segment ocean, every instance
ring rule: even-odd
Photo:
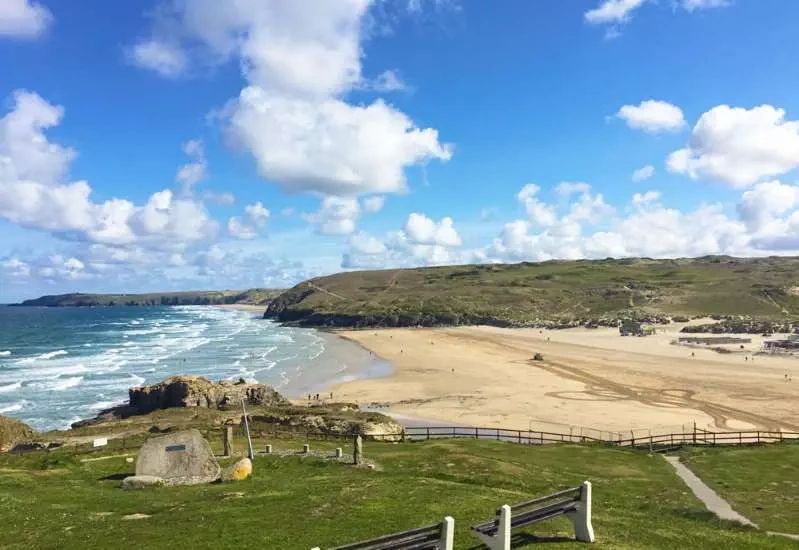
[[[258,313],[208,306],[59,308],[0,306],[0,414],[20,419],[38,430],[63,429],[78,420],[93,417],[101,410],[126,401],[129,387],[157,382],[175,374],[201,375],[214,380],[243,378],[269,384],[289,398],[316,392],[329,385],[361,377],[382,376],[390,373],[390,365],[371,356],[368,351],[346,340],[312,329],[285,327],[260,317]]]

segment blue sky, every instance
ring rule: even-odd
[[[799,248],[799,108],[796,35],[799,30],[799,4],[790,0],[554,0],[489,2],[444,0],[234,0],[223,5],[207,0],[149,0],[141,2],[6,0],[0,18],[0,301],[61,292],[286,286],[312,276],[348,269],[592,257],[798,254]]]

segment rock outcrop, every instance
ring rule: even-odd
[[[155,410],[178,407],[199,407],[223,409],[230,407],[239,407],[243,399],[249,405],[272,406],[287,405],[288,401],[272,388],[264,384],[248,383],[241,379],[237,382],[222,381],[215,383],[203,377],[193,376],[174,376],[154,385],[131,388],[129,392],[129,406],[138,414],[146,414]]]
[[[240,408],[243,399],[249,406],[262,406],[267,407],[288,405],[289,401],[268,385],[247,382],[242,379],[236,382],[225,381],[213,382],[204,377],[180,375],[168,378],[154,385],[129,388],[129,403],[101,411],[95,418],[72,423],[72,429],[134,416],[147,414],[162,409],[199,407],[222,410]]]
[[[18,420],[0,415],[0,452],[5,452],[15,447],[18,443],[26,441],[34,435],[34,430],[26,424]]]
[[[388,416],[377,413],[355,411],[344,414],[338,414],[333,411],[335,404],[314,411],[314,407],[306,408],[295,407],[278,409],[260,414],[249,415],[252,422],[284,427],[292,431],[305,431],[340,435],[344,434],[359,435],[372,439],[387,441],[399,441],[403,430],[402,426],[394,421]]]

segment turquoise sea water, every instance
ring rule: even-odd
[[[156,382],[175,374],[203,375],[213,380],[243,378],[271,384],[287,396],[298,396],[336,382],[363,376],[381,376],[391,369],[388,365],[369,357],[369,353],[354,344],[314,330],[280,326],[254,313],[206,306],[174,307],[52,308],[0,307],[0,414],[18,418],[38,429],[64,428],[74,421],[94,416],[98,411],[126,401],[128,387]]]

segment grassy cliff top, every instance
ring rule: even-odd
[[[450,325],[487,323],[505,325],[530,325],[542,321],[614,318],[629,316],[671,316],[740,315],[778,319],[799,318],[799,257],[777,257],[750,259],[715,256],[692,259],[653,260],[647,259],[557,261],[495,265],[472,265],[341,273],[309,280],[283,293],[272,302],[266,315],[307,325],[364,326]]]
[[[195,291],[160,292],[136,294],[94,294],[74,293],[58,295],[50,295],[24,301],[18,305],[27,306],[69,307],[74,306],[141,306],[164,305],[199,305],[244,304],[263,305],[268,304],[271,299],[280,294],[282,290],[256,288],[247,290]]]

